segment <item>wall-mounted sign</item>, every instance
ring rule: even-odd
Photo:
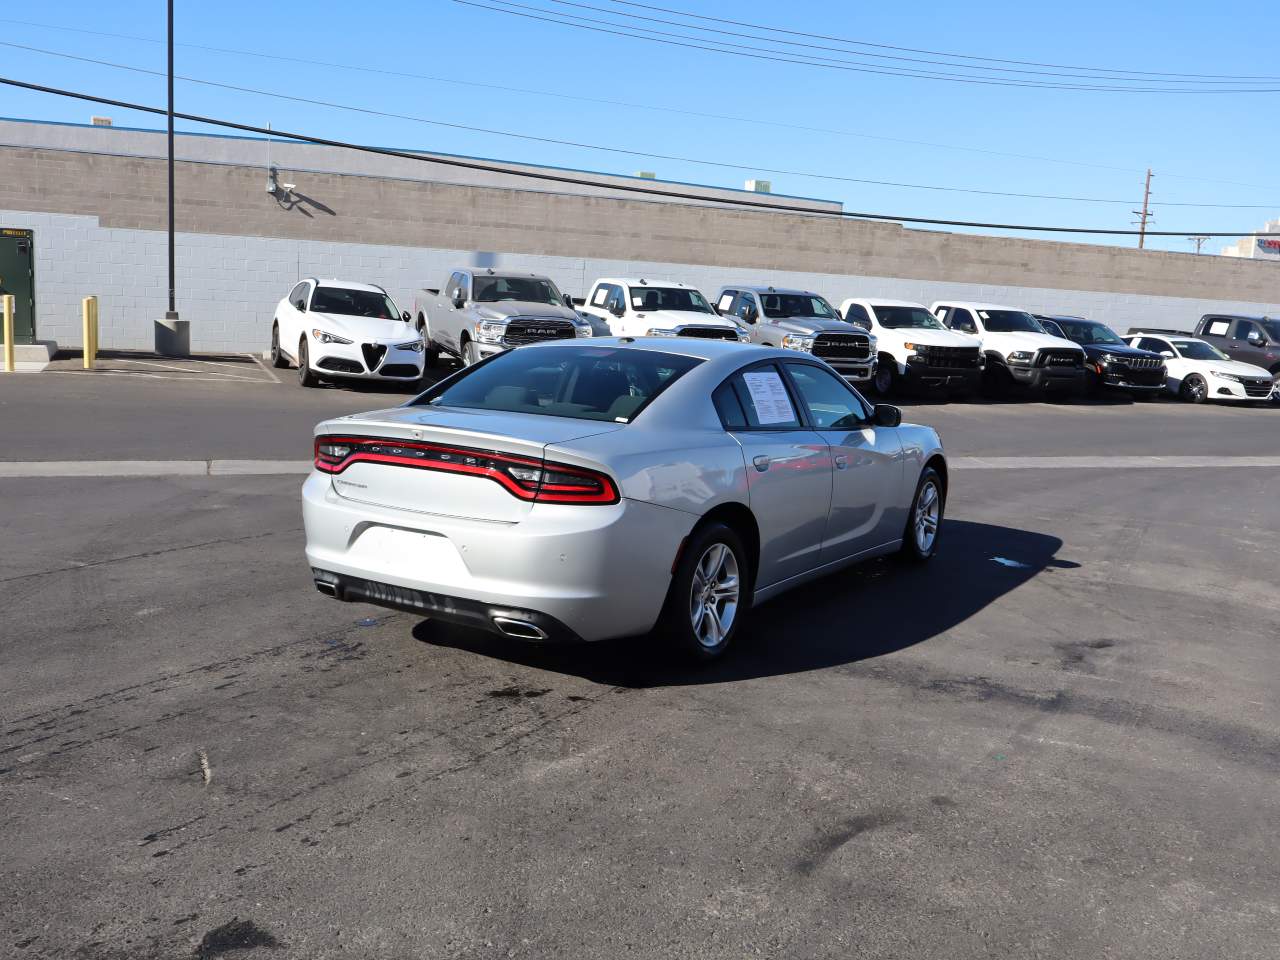
[[[1274,238],[1257,237],[1257,246],[1260,251],[1270,254],[1280,255],[1280,237]]]

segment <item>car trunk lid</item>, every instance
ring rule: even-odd
[[[506,523],[519,523],[531,510],[541,474],[546,446],[622,429],[622,425],[525,414],[412,406],[334,419],[317,428],[317,443],[325,442],[333,452],[327,456],[317,455],[317,468],[331,473],[334,492],[346,500],[406,511]]]

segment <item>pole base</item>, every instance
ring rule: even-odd
[[[191,352],[190,347],[190,321],[179,320],[176,313],[167,313],[165,319],[154,321],[155,352],[160,355],[170,357],[189,357]]]

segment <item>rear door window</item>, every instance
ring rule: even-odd
[[[798,429],[802,426],[796,406],[781,372],[776,365],[770,363],[750,368],[735,375],[728,381],[734,391],[745,418],[747,429],[766,430]]]
[[[1206,326],[1204,334],[1211,336],[1220,336],[1224,337],[1228,335],[1229,320],[1219,318],[1210,320]]]

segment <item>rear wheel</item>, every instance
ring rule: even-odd
[[[310,368],[307,342],[305,337],[300,340],[298,350],[298,377],[300,385],[304,387],[315,387],[319,385],[319,379]]]
[[[278,324],[273,323],[270,354],[272,366],[279,369],[283,369],[288,367],[288,361],[283,354],[280,348]]]
[[[1193,374],[1183,380],[1180,390],[1180,396],[1184,401],[1192,403],[1203,403],[1208,397],[1208,385],[1202,376]]]
[[[904,558],[917,563],[927,562],[936,553],[943,516],[945,499],[941,477],[934,468],[929,467],[922,472],[908,516],[900,552]]]
[[[696,530],[686,542],[670,586],[659,628],[682,653],[697,660],[709,661],[722,655],[738,632],[751,607],[751,575],[748,555],[741,539],[731,527],[719,522],[712,522]]]

